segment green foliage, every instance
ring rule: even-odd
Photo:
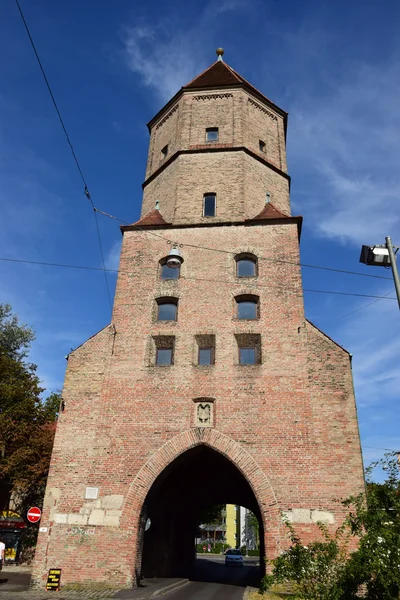
[[[398,599],[400,594],[400,483],[398,459],[396,453],[388,453],[382,460],[372,463],[366,471],[367,487],[367,504],[363,497],[350,498],[343,503],[350,508],[349,523],[355,535],[359,536],[360,540],[358,550],[352,554],[348,563],[345,583],[347,587],[354,594],[348,598],[354,598],[359,586],[364,586],[366,590],[366,597],[370,600],[387,600]],[[371,480],[373,471],[379,467],[386,475],[386,480],[382,483],[376,483]]]
[[[284,553],[272,562],[273,572],[262,580],[261,590],[267,590],[277,583],[290,582],[294,584],[296,596],[300,599],[315,600],[355,600],[362,597],[368,600],[398,600],[400,596],[400,489],[399,466],[396,453],[388,453],[382,460],[372,464],[366,471],[367,487],[367,494],[349,498],[341,503],[349,509],[348,517],[333,536],[322,524],[318,524],[323,536],[323,541],[313,542],[307,547],[302,544],[291,524],[287,523],[290,534],[291,545],[288,551]],[[379,467],[386,475],[386,480],[382,483],[376,483],[371,480],[372,472]],[[351,535],[356,536],[359,542],[358,549],[349,556],[347,548]]]
[[[25,325],[20,325],[17,315],[12,315],[10,304],[0,304],[0,348],[2,353],[6,353],[11,358],[21,360],[26,357],[30,344],[35,338],[33,331]]]
[[[18,317],[11,314],[11,306],[0,304],[0,510],[7,510],[11,492],[18,512],[24,516],[30,505],[42,505],[55,431],[58,409],[60,402],[60,394],[52,393],[44,402],[40,395],[44,391],[36,374],[36,366],[25,361],[30,343],[34,338],[34,334],[28,327],[19,324]],[[28,526],[23,535],[27,544],[32,544],[37,533],[37,527]]]
[[[284,553],[273,561],[273,574],[263,578],[261,589],[267,591],[273,584],[289,582],[294,583],[295,592],[298,598],[310,600],[341,600],[342,592],[338,584],[343,575],[347,560],[347,550],[349,537],[346,533],[346,525],[337,529],[334,535],[330,534],[327,528],[321,523],[317,524],[323,536],[323,541],[315,541],[308,546],[304,546],[290,523],[286,522],[290,535],[291,545],[288,551]]]

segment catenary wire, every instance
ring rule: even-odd
[[[107,294],[110,308],[112,312],[112,300],[105,267],[104,254],[101,238],[96,209],[90,194],[89,189],[69,135],[57,104],[48,79],[41,61],[24,15],[18,0],[15,0],[23,23],[42,74],[48,91],[57,114],[62,128],[69,146],[78,171],[83,183],[85,195],[89,201],[93,210],[97,234],[103,268]]]
[[[129,274],[132,272],[124,270],[91,267],[79,265],[71,265],[63,263],[54,263],[42,261],[35,261],[0,257],[0,261],[8,262],[29,264],[78,269],[98,271],[105,271],[115,273]],[[349,296],[373,298],[377,299],[396,300],[395,298],[389,298],[388,295],[384,296],[346,292],[333,291],[329,290],[320,290],[309,288],[303,288],[304,292]],[[200,281],[214,283],[220,283],[228,285],[232,285],[234,283],[237,285],[244,285],[240,282],[233,282],[225,280],[180,276],[182,280]],[[292,289],[287,286],[278,286],[264,285],[257,283],[251,283],[246,282],[246,287],[256,289],[260,288],[275,289],[282,289],[290,292]]]

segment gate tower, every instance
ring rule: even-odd
[[[42,586],[49,568],[62,568],[62,582],[122,587],[134,585],[140,575],[187,574],[193,559],[197,512],[203,506],[218,502],[244,506],[254,511],[261,524],[261,550],[271,559],[286,547],[282,511],[307,542],[318,536],[317,520],[335,529],[345,516],[335,499],[364,491],[364,481],[349,354],[305,318],[299,256],[302,217],[291,215],[286,154],[287,114],[225,63],[219,49],[217,61],[177,93],[149,123],[150,140],[140,221],[122,228],[123,240],[112,322],[70,354],[63,392],[65,408],[59,417],[32,579]],[[143,531],[148,517],[152,527]]]

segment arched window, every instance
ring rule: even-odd
[[[236,265],[236,277],[257,277],[257,257],[252,254],[248,253],[243,253],[235,257]]]
[[[165,257],[159,261],[160,267],[160,278],[163,280],[174,280],[179,279],[180,275],[180,268],[172,268],[167,265],[167,257]]]
[[[237,305],[237,318],[243,320],[254,320],[259,318],[259,300],[258,296],[253,295],[249,294],[250,295],[240,295],[235,298]]]
[[[178,299],[173,297],[161,297],[156,300],[157,304],[157,321],[177,321],[177,315]]]

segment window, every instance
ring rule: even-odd
[[[163,160],[167,155],[168,153],[168,144],[164,146],[161,151],[161,156]]]
[[[166,366],[173,365],[174,361],[174,354],[175,340],[174,336],[153,336],[153,360],[152,364],[154,364],[157,366]]]
[[[216,213],[216,195],[213,193],[207,193],[209,194],[204,194],[204,198],[203,205],[204,203],[203,212],[204,217],[214,217]]]
[[[254,255],[248,254],[242,254],[235,257],[236,263],[236,277],[257,277],[257,259]]]
[[[198,364],[201,365],[208,365],[212,364],[212,348],[200,348],[199,351],[198,360]]]
[[[266,144],[263,140],[259,140],[259,149],[261,152],[265,152],[266,150]]]
[[[212,127],[214,128],[207,128],[206,131],[206,141],[209,142],[213,142],[218,141],[219,137],[219,131],[217,127]]]
[[[237,334],[235,335],[238,347],[238,359],[239,365],[255,365],[261,363],[261,336],[258,334],[252,334]]]
[[[197,343],[197,365],[202,366],[213,365],[215,361],[215,335],[209,334],[211,335],[206,334],[202,335],[196,335],[195,339]]]
[[[156,351],[156,364],[159,365],[170,365],[172,364],[172,360],[173,350],[172,348],[158,348]]]
[[[160,275],[162,280],[179,279],[180,273],[180,268],[172,268],[167,265],[165,261],[164,264],[161,264],[161,271]]]
[[[163,297],[165,298],[160,298],[156,300],[158,305],[157,310],[157,321],[177,321],[177,311],[178,299],[170,297]]]
[[[256,349],[254,348],[239,348],[239,364],[244,365],[251,365],[256,364]]]
[[[236,297],[237,307],[237,318],[241,320],[251,320],[258,319],[259,315],[258,314],[259,305],[258,301],[258,297],[253,295],[244,295]]]

